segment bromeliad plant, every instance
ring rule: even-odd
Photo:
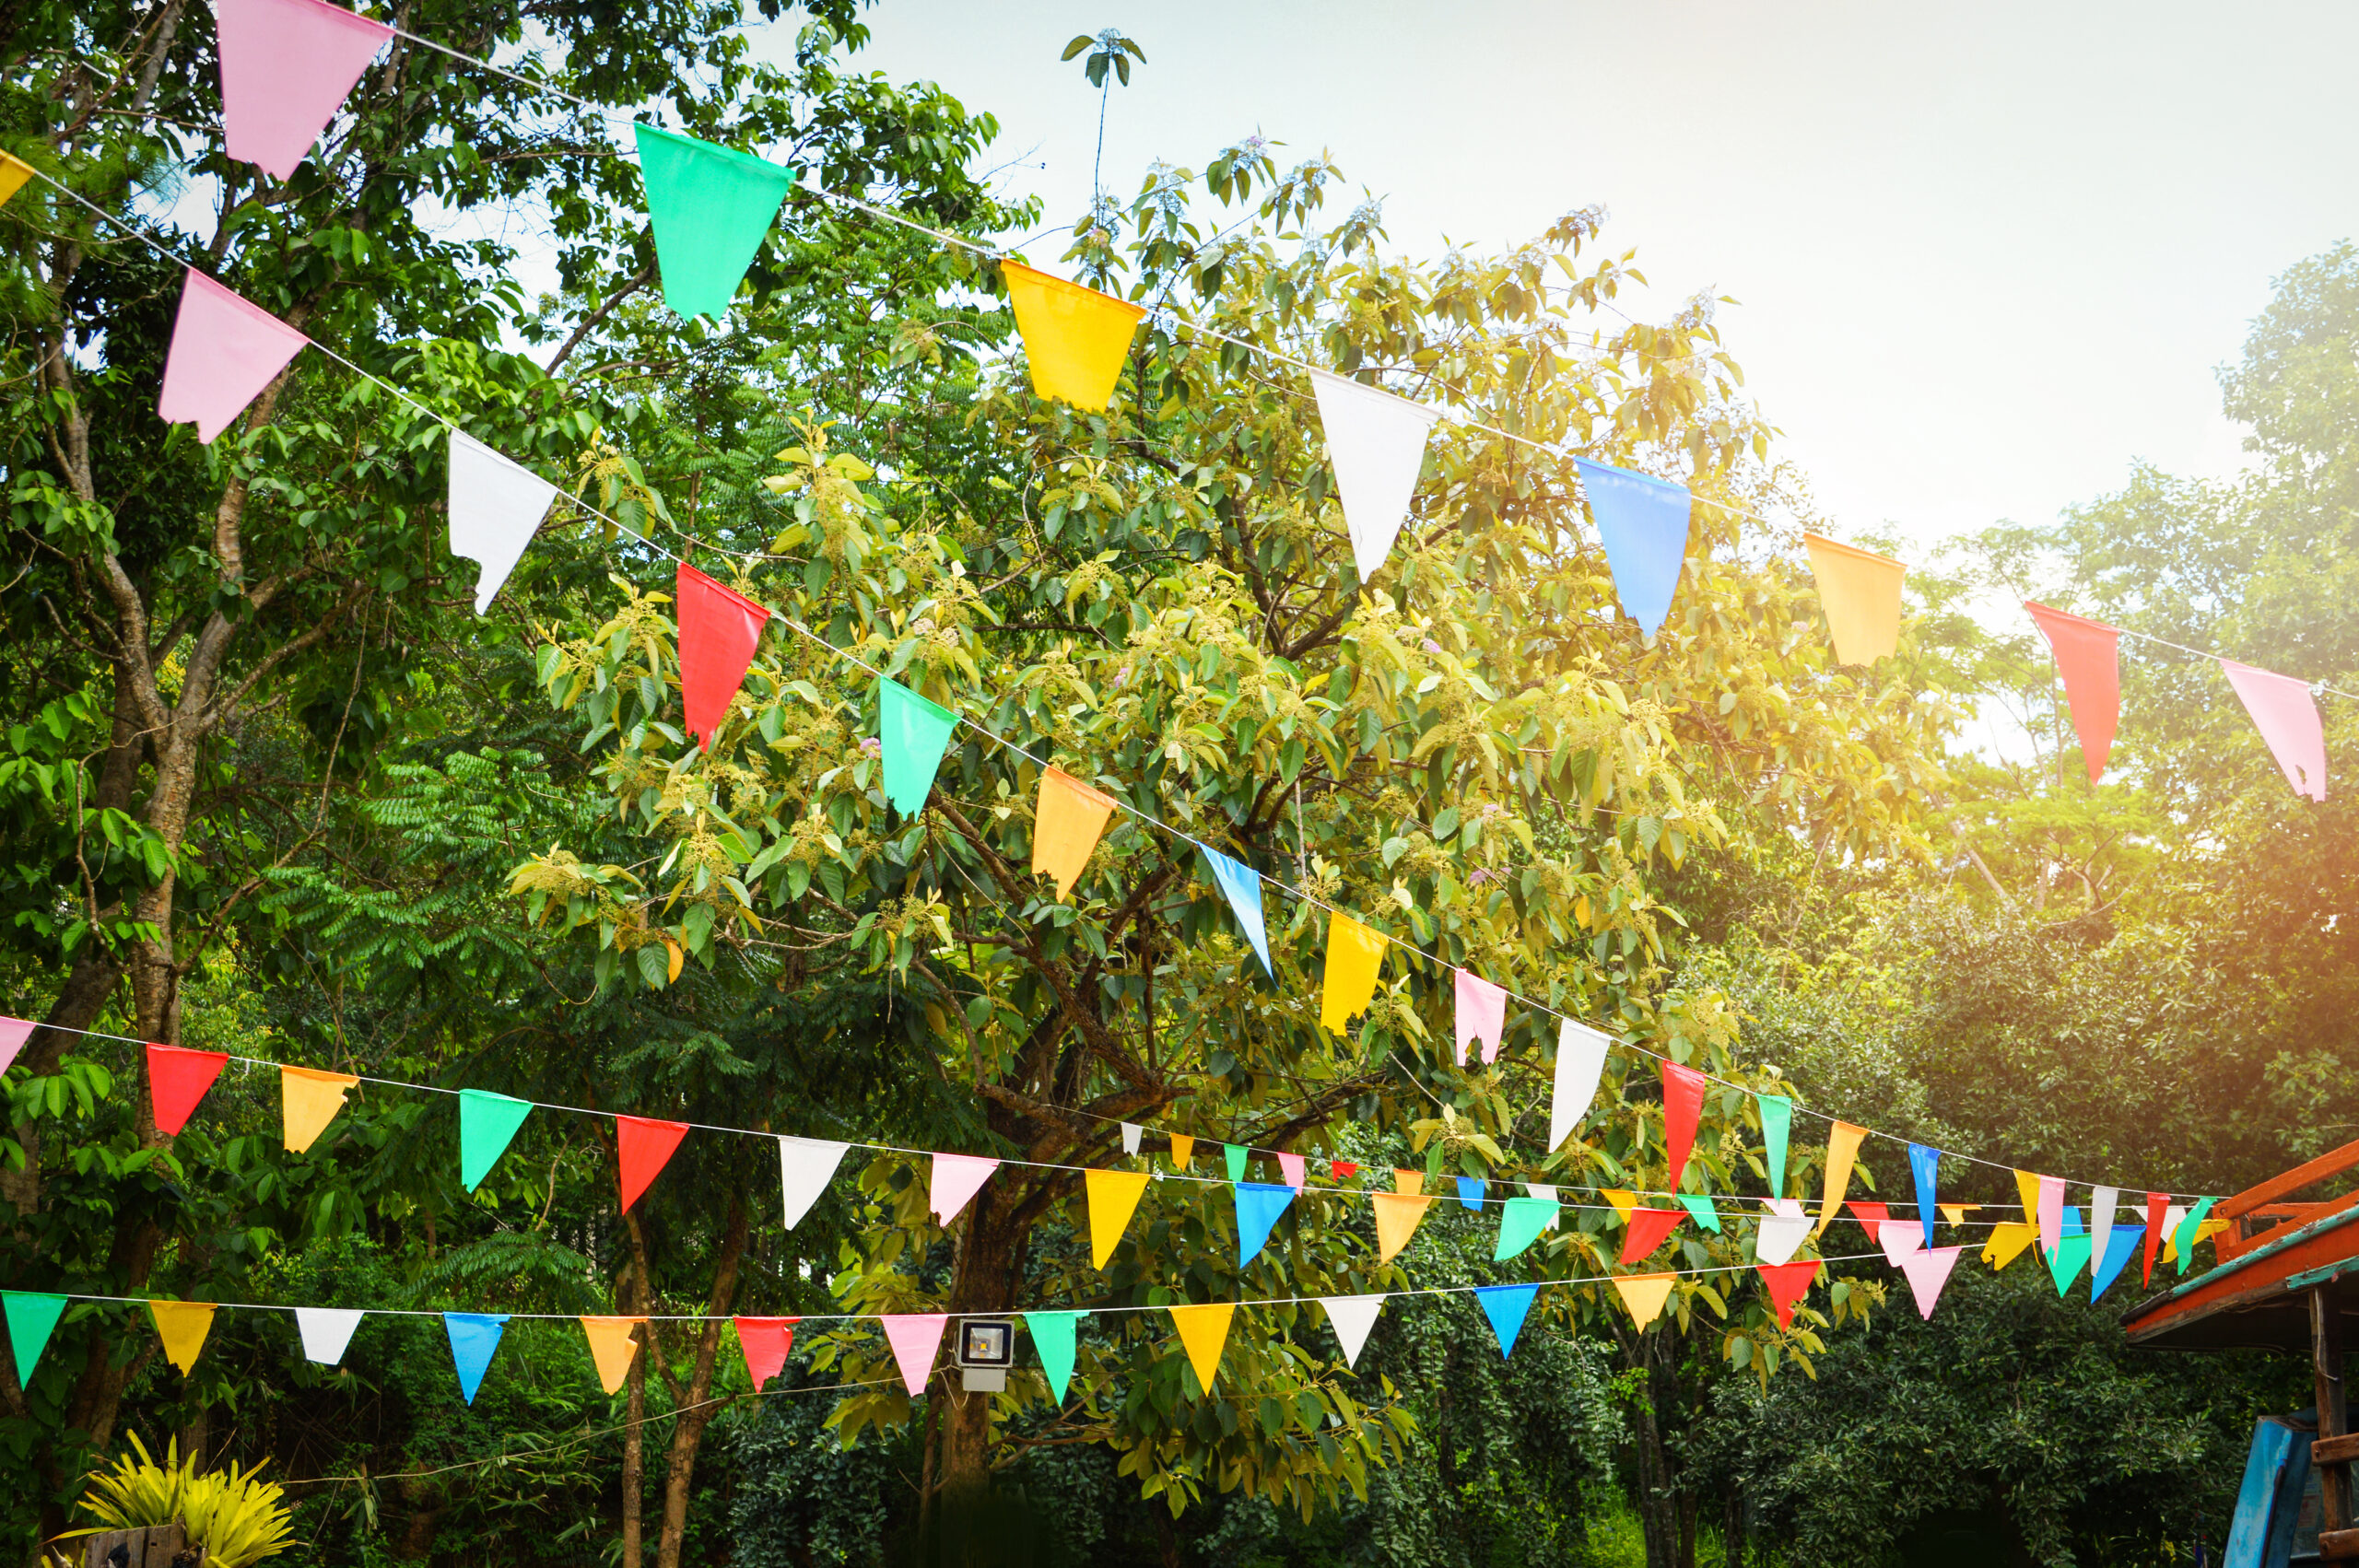
[[[210,1568],[243,1568],[286,1550],[293,1537],[283,1487],[259,1479],[260,1466],[199,1473],[194,1456],[182,1460],[173,1439],[161,1464],[155,1462],[135,1433],[128,1437],[135,1454],[119,1457],[112,1468],[92,1471],[80,1507],[99,1524],[65,1533],[59,1540],[111,1531],[181,1522],[191,1544],[203,1546]]]

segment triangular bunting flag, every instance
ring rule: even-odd
[[[33,170],[29,165],[11,154],[0,153],[0,205],[4,205],[32,178]]]
[[[1236,1308],[1232,1303],[1174,1305],[1168,1307],[1190,1363],[1195,1373],[1201,1395],[1211,1392]]]
[[[1039,789],[1033,839],[1032,872],[1037,875],[1045,874],[1052,878],[1060,902],[1067,899],[1073,885],[1084,871],[1116,804],[1111,798],[1053,767],[1043,771]]]
[[[1206,848],[1204,853],[1215,884],[1226,899],[1239,925],[1268,973],[1273,977],[1265,931],[1261,878],[1258,872],[1222,853]]]
[[[1094,1268],[1105,1269],[1149,1182],[1149,1173],[1090,1169],[1084,1174]]]
[[[2143,1229],[2143,1264],[2142,1283],[2151,1286],[2154,1260],[2165,1226],[2164,1219],[2168,1204],[2168,1194],[2150,1191],[2147,1195],[2146,1218]]]
[[[887,677],[879,681],[880,727],[883,788],[888,801],[904,817],[914,817],[922,811],[957,721],[957,715]]]
[[[228,1061],[227,1052],[185,1049],[151,1043],[146,1047],[155,1125],[167,1137],[179,1134]]]
[[[36,1025],[34,1022],[13,1018],[0,1017],[0,1074],[4,1074],[10,1068]]]
[[[1329,1033],[1345,1035],[1351,1018],[1367,1008],[1372,1000],[1386,943],[1384,937],[1337,909],[1331,914],[1323,986],[1321,1024]]]
[[[2107,1255],[2118,1197],[2118,1188],[2108,1187],[2094,1188],[2089,1212],[2089,1226],[2092,1238],[2092,1263],[2100,1267]]]
[[[1816,1223],[1816,1233],[1822,1234],[1839,1211],[1846,1193],[1856,1153],[1868,1129],[1839,1120],[1833,1123],[1829,1133],[1822,1202]]]
[[[1359,578],[1364,584],[1383,566],[1408,512],[1438,409],[1316,369],[1310,374]]]
[[[1620,1259],[1624,1266],[1636,1263],[1652,1255],[1685,1215],[1684,1208],[1660,1209],[1635,1206],[1628,1213],[1625,1242]]]
[[[2018,1191],[2021,1211],[2025,1221],[2036,1224],[2039,1207],[2040,1177],[2036,1174],[2015,1169],[2013,1174]]]
[[[795,171],[746,153],[642,123],[635,124],[636,142],[665,302],[680,317],[705,316],[718,322],[726,312],[795,179]]]
[[[1469,1045],[1480,1040],[1485,1045],[1481,1059],[1487,1064],[1496,1060],[1501,1045],[1507,993],[1501,989],[1461,968],[1454,972],[1456,1052],[1460,1066],[1467,1064]]]
[[[1377,1193],[1371,1195],[1380,1262],[1390,1262],[1411,1239],[1432,1199],[1425,1196],[1395,1193]]]
[[[475,613],[482,616],[533,540],[558,492],[557,486],[469,436],[455,430],[450,434],[448,497],[449,545],[452,556],[473,559],[479,565],[475,591]]]
[[[283,1141],[286,1151],[299,1153],[307,1151],[340,1111],[348,1091],[359,1082],[356,1076],[282,1064],[281,1069]]]
[[[1760,1220],[1755,1240],[1756,1263],[1775,1266],[1788,1263],[1813,1230],[1800,1198],[1767,1199],[1768,1213]]]
[[[1493,1260],[1503,1261],[1520,1255],[1558,1221],[1560,1210],[1555,1199],[1529,1197],[1514,1197],[1505,1200]]]
[[[1293,1201],[1297,1189],[1286,1185],[1241,1182],[1233,1184],[1240,1268],[1251,1262],[1265,1246],[1272,1228]]]
[[[190,1374],[205,1340],[217,1308],[215,1303],[150,1300],[148,1304],[168,1360],[185,1375]]]
[[[1121,1142],[1125,1155],[1135,1157],[1141,1153],[1144,1128],[1139,1124],[1121,1122],[1119,1125]]]
[[[1298,1193],[1305,1189],[1307,1177],[1306,1159],[1301,1153],[1279,1152],[1274,1156],[1279,1165],[1283,1181]]]
[[[1424,1190],[1424,1173],[1418,1170],[1396,1168],[1393,1173],[1395,1193],[1413,1196],[1422,1194]]]
[[[1356,1176],[1360,1168],[1356,1163],[1346,1161],[1330,1160],[1331,1178],[1335,1181],[1343,1181],[1352,1179]]]
[[[758,1392],[784,1368],[792,1350],[794,1326],[800,1322],[800,1316],[735,1316],[733,1321],[752,1387]]]
[[[2048,1251],[2048,1267],[2060,1298],[2067,1293],[2075,1279],[2090,1260],[2090,1236],[2083,1230],[2060,1236],[2056,1246]]]
[[[2117,1223],[2111,1227],[2104,1249],[2098,1250],[2092,1236],[2092,1303],[2101,1297],[2138,1251],[2145,1227],[2136,1223]]]
[[[782,1136],[778,1139],[780,1158],[785,1228],[792,1230],[800,1223],[830,1182],[848,1147],[845,1143]]]
[[[1868,665],[1895,652],[1900,612],[1905,564],[1806,531],[1803,538],[1838,665]]]
[[[2177,1238],[2181,1223],[2189,1211],[2187,1205],[2173,1205],[2165,1206],[2163,1222],[2164,1242],[2163,1259],[2167,1262],[2177,1258]]]
[[[1635,472],[1577,458],[1576,462],[1623,610],[1650,638],[1658,632],[1674,597],[1689,538],[1691,497],[1688,488]]]
[[[1708,1080],[1700,1072],[1665,1060],[1661,1068],[1667,1165],[1666,1187],[1676,1192],[1692,1151]]]
[[[1661,1315],[1679,1277],[1672,1272],[1614,1276],[1610,1281],[1632,1316],[1636,1327],[1644,1330]]]
[[[487,1091],[469,1089],[459,1091],[461,1162],[463,1188],[472,1193],[489,1174],[533,1108],[534,1103]]]
[[[1557,1185],[1529,1182],[1523,1182],[1525,1196],[1555,1203],[1561,1199]]]
[[[947,1320],[946,1313],[881,1316],[880,1320],[908,1393],[913,1398],[921,1394],[931,1375]]]
[[[2062,680],[2072,722],[2082,748],[2087,778],[2093,786],[2104,772],[2118,729],[2119,702],[2118,629],[2025,600],[2025,607],[2048,640]]]
[[[187,273],[160,386],[158,412],[164,423],[194,422],[201,443],[210,444],[279,374],[309,340],[301,333],[203,274],[191,269]]]
[[[2043,1251],[2052,1254],[2057,1248],[2063,1228],[2065,1181],[2060,1177],[2041,1176],[2038,1179],[2036,1217]]]
[[[1919,1215],[1922,1225],[1922,1246],[1931,1248],[1934,1242],[1937,1204],[1938,1172],[1941,1154],[1938,1149],[1912,1142],[1907,1149]]]
[[[1914,1222],[1887,1221],[1876,1228],[1877,1237],[1889,1265],[1900,1268],[1907,1258],[1923,1250],[1923,1241],[1920,1229]]]
[[[581,1316],[579,1320],[584,1331],[603,1390],[610,1396],[622,1387],[639,1347],[633,1331],[646,1320],[640,1317]]]
[[[1756,1095],[1755,1102],[1764,1136],[1764,1166],[1771,1198],[1782,1198],[1790,1136],[1792,1107],[1790,1099],[1782,1096]]]
[[[464,1400],[471,1406],[484,1375],[501,1340],[509,1315],[493,1315],[444,1312],[442,1316]]]
[[[1086,411],[1104,411],[1109,404],[1144,309],[1105,294],[1003,259],[1000,266],[1026,351],[1033,387],[1039,398],[1062,400]]]
[[[1485,1179],[1461,1176],[1455,1178],[1459,1200],[1462,1208],[1479,1213],[1484,1209],[1486,1198],[1487,1183]]]
[[[305,1360],[314,1363],[333,1366],[341,1363],[351,1339],[366,1313],[361,1309],[340,1309],[319,1307],[299,1307],[294,1310]]]
[[[1981,1258],[1996,1271],[2003,1269],[2036,1239],[2037,1228],[2035,1223],[2021,1222],[2001,1222],[1994,1224],[1980,1255]]]
[[[1719,1234],[1722,1228],[1718,1209],[1711,1198],[1706,1195],[1677,1194],[1675,1199],[1703,1230]]]
[[[1025,1323],[1039,1359],[1052,1401],[1061,1404],[1067,1392],[1076,1354],[1076,1327],[1079,1318],[1086,1314],[1076,1311],[1028,1312],[1024,1315]]]
[[[1494,1329],[1504,1359],[1510,1355],[1539,1287],[1537,1283],[1476,1287],[1473,1293]]]
[[[768,610],[682,561],[675,571],[675,615],[678,661],[685,726],[710,751],[748,670],[770,614]]]
[[[384,25],[318,0],[214,0],[225,147],[230,158],[256,164],[279,181],[289,180],[350,94],[366,68],[393,31]]]
[[[29,1388],[39,1360],[67,1305],[67,1297],[53,1293],[12,1292],[0,1292],[0,1315],[5,1316],[20,1388]]]
[[[1899,1261],[1922,1318],[1928,1321],[1963,1249],[1960,1245],[1942,1247],[1916,1249]]]
[[[2194,1247],[2201,1239],[2205,1220],[2216,1200],[2207,1196],[2199,1200],[2179,1223],[2173,1239],[2177,1251],[2178,1271],[2183,1277],[2192,1262]]]
[[[1888,1220],[1888,1207],[1884,1202],[1853,1199],[1845,1205],[1866,1233],[1870,1242],[1881,1245],[1882,1232]]]
[[[1567,1019],[1561,1023],[1553,1075],[1549,1150],[1559,1149],[1579,1125],[1597,1093],[1611,1037],[1587,1025]]]
[[[963,1210],[1000,1163],[997,1159],[939,1153],[933,1154],[929,1191],[930,1208],[938,1223],[945,1225]]]
[[[1335,1333],[1347,1365],[1356,1369],[1356,1358],[1379,1315],[1385,1298],[1382,1294],[1318,1297]]]
[[[622,1211],[629,1211],[667,1163],[688,1129],[688,1124],[617,1115],[616,1125],[620,1199]]]
[[[1632,1211],[1637,1205],[1636,1194],[1626,1189],[1608,1188],[1600,1190],[1601,1195],[1606,1198],[1616,1215],[1626,1224]]]
[[[1246,1172],[1250,1152],[1246,1146],[1233,1143],[1224,1143],[1223,1150],[1225,1167],[1227,1178],[1232,1184],[1242,1181]]]
[[[2221,666],[2294,792],[2321,802],[2327,798],[2327,762],[2320,716],[2307,684],[2298,679],[2222,660]]]
[[[1938,1207],[1942,1219],[1953,1226],[1960,1226],[1966,1223],[1966,1216],[1979,1210],[1982,1205],[1968,1203],[1941,1203]]]
[[[1185,1170],[1191,1161],[1193,1149],[1196,1141],[1193,1135],[1173,1133],[1168,1135],[1170,1143],[1169,1157],[1175,1170]]]
[[[1757,1270],[1764,1281],[1780,1328],[1790,1328],[1796,1310],[1822,1267],[1818,1259],[1804,1259],[1778,1264],[1757,1265]]]

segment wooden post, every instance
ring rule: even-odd
[[[2314,1384],[2318,1418],[2318,1440],[2311,1451],[2319,1474],[2322,1512],[2320,1544],[2322,1554],[2331,1560],[2347,1560],[2359,1555],[2359,1530],[2353,1530],[2352,1480],[2349,1454],[2349,1417],[2344,1395],[2343,1359],[2339,1306],[2335,1299],[2336,1285],[2330,1281],[2312,1287],[2309,1293]]]
[[[86,1539],[84,1562],[87,1568],[173,1568],[185,1553],[190,1562],[202,1562],[202,1554],[188,1553],[183,1528],[179,1522],[166,1525],[111,1531]]]

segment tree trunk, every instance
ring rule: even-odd
[[[955,1316],[1010,1313],[1029,1226],[1019,1214],[1019,1197],[996,1191],[988,1182],[970,1202],[946,1309]],[[938,1487],[954,1513],[973,1505],[988,1491],[991,1474],[991,1420],[993,1399],[982,1395],[968,1397],[954,1387],[949,1393]]]
[[[642,1512],[643,1508],[645,1390],[649,1360],[658,1352],[651,1325],[643,1323],[635,1330],[640,1340],[640,1352],[633,1360],[628,1375],[627,1418],[621,1480],[622,1536],[622,1568],[642,1568]],[[650,1310],[647,1287],[634,1268],[631,1276],[633,1285],[625,1310],[642,1314]]]
[[[716,1265],[712,1292],[699,1338],[691,1378],[675,1415],[665,1483],[664,1510],[657,1557],[658,1568],[679,1568],[695,1464],[701,1439],[715,1411],[708,1405],[724,1317],[732,1308],[738,1268],[747,1240],[747,1223],[742,1187],[733,1192]]]

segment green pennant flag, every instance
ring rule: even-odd
[[[2178,1272],[2183,1277],[2190,1267],[2197,1236],[2203,1222],[2215,1203],[2215,1198],[2202,1198],[2187,1214],[2173,1236]]]
[[[889,678],[880,680],[879,695],[883,785],[889,802],[905,816],[916,816],[922,809],[958,719],[956,715]]]
[[[1233,1144],[1223,1144],[1227,1178],[1232,1184],[1241,1182],[1245,1175],[1250,1154],[1249,1147]]]
[[[681,317],[704,315],[718,321],[727,309],[795,180],[795,171],[748,154],[641,123],[634,129],[665,301]]]
[[[1075,1355],[1076,1323],[1086,1314],[1078,1311],[1027,1312],[1024,1318],[1055,1401],[1062,1403],[1068,1387]]]
[[[533,1103],[489,1092],[470,1089],[460,1091],[461,1156],[463,1186],[472,1192],[490,1172],[534,1106]]]
[[[1555,1199],[1523,1196],[1508,1199],[1505,1202],[1493,1260],[1501,1261],[1515,1258],[1535,1242],[1558,1219],[1559,1206]]]
[[[2056,1248],[2047,1259],[2060,1297],[2065,1295],[2081,1271],[2091,1260],[2093,1237],[2084,1232],[2060,1235]]]
[[[1790,1099],[1778,1096],[1755,1095],[1765,1142],[1765,1164],[1771,1198],[1782,1198],[1792,1107]]]
[[[1719,1216],[1713,1199],[1708,1195],[1678,1194],[1677,1199],[1701,1229],[1717,1233],[1721,1230]]]
[[[29,1387],[40,1358],[68,1301],[65,1296],[54,1294],[0,1291],[0,1309],[5,1309],[5,1319],[14,1353],[19,1387]]]

